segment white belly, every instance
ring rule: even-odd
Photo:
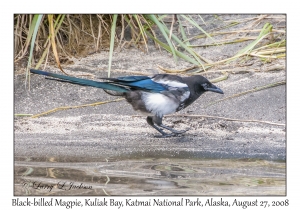
[[[145,106],[148,111],[154,115],[156,115],[162,117],[163,115],[170,114],[176,112],[177,107],[179,106],[178,102],[175,101],[171,98],[159,93],[154,93],[144,92],[142,96],[142,100],[145,102]]]

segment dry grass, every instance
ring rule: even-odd
[[[47,18],[51,15],[43,15],[42,19],[35,42],[34,55],[35,60],[39,60],[45,52],[47,57],[51,46],[50,41],[50,28],[51,22],[54,23],[55,37],[55,42],[57,46],[57,51],[60,57],[60,62],[66,62],[69,57],[78,57],[93,53],[94,52],[99,52],[103,49],[107,49],[109,46],[110,26],[111,22],[109,15],[53,15],[52,21]],[[29,44],[26,40],[31,38],[30,35],[30,28],[32,25],[34,15],[15,15],[15,61],[22,59],[26,56],[28,56],[28,50]]]
[[[273,59],[285,57],[285,30],[279,29],[273,29],[272,25],[268,23],[261,29],[254,29],[255,26],[263,22],[263,20],[276,19],[281,19],[285,22],[285,16],[259,15],[252,18],[238,19],[229,22],[224,20],[222,26],[214,28],[210,31],[206,31],[202,29],[201,24],[195,22],[194,17],[185,15],[109,15],[107,14],[103,15],[95,14],[91,15],[77,14],[73,15],[69,14],[63,15],[15,15],[14,28],[15,44],[14,42],[15,62],[27,58],[28,64],[38,70],[43,63],[45,67],[50,62],[56,62],[57,66],[62,69],[60,64],[71,64],[73,56],[78,58],[104,50],[114,50],[115,45],[121,48],[133,46],[144,51],[148,51],[148,40],[153,39],[158,48],[163,48],[173,54],[175,60],[179,57],[191,63],[200,68],[195,73],[210,69],[211,67],[229,62],[245,56],[251,56],[260,58],[267,61]],[[203,47],[216,46],[232,44],[249,41],[252,41],[250,45],[240,51],[233,57],[213,62],[197,53],[194,49]],[[189,36],[186,26],[191,25],[198,29],[201,33],[198,35]],[[190,42],[194,40],[207,38],[212,41],[210,43],[198,45],[191,45]],[[242,23],[247,25],[237,30],[231,30],[232,27]],[[125,40],[125,31],[130,29],[131,40]],[[227,38],[216,41],[213,37],[221,36],[225,34]],[[168,73],[185,72],[181,70],[167,70]],[[212,24],[205,21],[199,16],[204,25]],[[174,24],[176,23],[178,27],[178,31],[174,31]],[[34,36],[34,30],[38,30],[35,38]],[[162,35],[158,39],[158,32]],[[220,19],[217,15],[215,19]],[[37,21],[39,16],[40,22]],[[112,21],[116,17],[115,22]]]

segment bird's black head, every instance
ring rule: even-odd
[[[223,94],[223,92],[221,89],[214,85],[210,82],[204,77],[200,75],[193,75],[195,76],[188,77],[184,77],[182,78],[184,82],[188,85],[190,91],[190,95],[188,99],[185,102],[184,106],[186,107],[190,105],[191,104],[204,93],[207,91],[210,91],[218,93]]]
[[[221,89],[214,85],[210,82],[204,77],[200,75],[196,75],[198,76],[189,77],[194,81],[191,82],[195,84],[194,85],[195,92],[201,95],[203,93],[207,91],[210,91],[222,94],[224,94],[224,93]]]

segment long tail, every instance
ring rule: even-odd
[[[99,82],[91,80],[78,78],[74,77],[47,72],[39,70],[31,69],[30,68],[30,72],[36,74],[43,75],[55,78],[61,79],[61,81],[71,83],[85,86],[89,86],[103,89],[115,91],[120,92],[128,92],[129,90],[124,87],[104,82]]]

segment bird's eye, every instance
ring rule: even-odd
[[[206,90],[208,88],[208,84],[206,83],[204,83],[203,85],[202,83],[202,87]]]

